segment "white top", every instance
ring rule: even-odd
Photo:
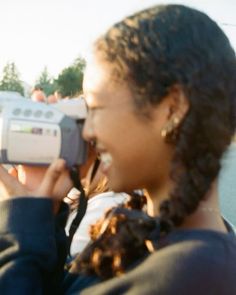
[[[87,209],[86,213],[83,218],[80,224],[73,237],[71,245],[70,252],[72,256],[78,254],[83,250],[90,240],[89,232],[90,226],[103,216],[105,211],[112,207],[116,206],[127,200],[128,196],[124,193],[104,192],[93,197],[88,200]],[[65,230],[68,235],[70,226],[76,214],[76,209],[69,216]]]

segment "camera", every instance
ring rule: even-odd
[[[64,158],[68,166],[85,163],[87,156],[87,144],[82,137],[82,132],[83,124],[87,114],[85,102],[83,98],[77,98],[60,101],[50,105],[39,102],[34,102],[29,99],[13,93],[3,91],[0,94],[0,162],[6,164],[49,165],[55,158]]]

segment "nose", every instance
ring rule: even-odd
[[[83,133],[82,131],[83,137],[86,141],[93,141],[95,138],[94,130],[93,125],[93,123],[89,115],[88,115],[85,121],[83,128]]]

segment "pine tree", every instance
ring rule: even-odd
[[[72,97],[77,95],[82,92],[82,87],[83,75],[84,69],[86,64],[84,59],[80,57],[78,57],[71,66],[68,67],[64,69],[63,70],[55,81],[55,85],[57,85],[57,90],[61,93],[63,97]]]
[[[56,90],[55,87],[53,80],[50,76],[48,72],[47,67],[45,67],[42,72],[40,76],[36,81],[36,85],[41,87],[47,96],[55,92],[54,91]]]
[[[24,89],[21,83],[19,73],[14,62],[10,62],[8,63],[7,63],[3,70],[3,77],[0,83],[0,90],[7,91],[15,91],[21,94],[22,95],[24,95]]]

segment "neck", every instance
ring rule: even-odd
[[[168,194],[169,190],[169,186],[166,185],[157,191],[150,190],[146,190],[145,193],[147,200],[147,213],[151,216],[158,216],[160,215],[160,211],[159,209],[162,202],[167,199]]]
[[[187,216],[184,221],[179,228],[188,229],[207,229],[219,231],[223,232],[227,232],[227,230],[222,219],[218,201],[217,183],[215,181],[203,201],[201,201],[197,209],[192,214]],[[167,198],[170,186],[169,185],[164,188],[163,186],[163,190],[159,190],[158,194],[153,194],[149,191],[147,194],[147,211],[149,215],[154,216],[159,216],[159,209],[161,202]],[[166,196],[164,197],[158,197],[160,196]]]
[[[223,232],[227,232],[227,229],[224,223],[222,218],[221,213],[219,206],[218,198],[217,181],[215,181],[212,185],[211,189],[209,191],[206,195],[205,200],[201,201],[198,207],[193,214],[190,215],[186,217],[183,223],[180,227],[180,228],[184,228],[186,229],[190,228],[203,229],[209,229],[218,231]]]

